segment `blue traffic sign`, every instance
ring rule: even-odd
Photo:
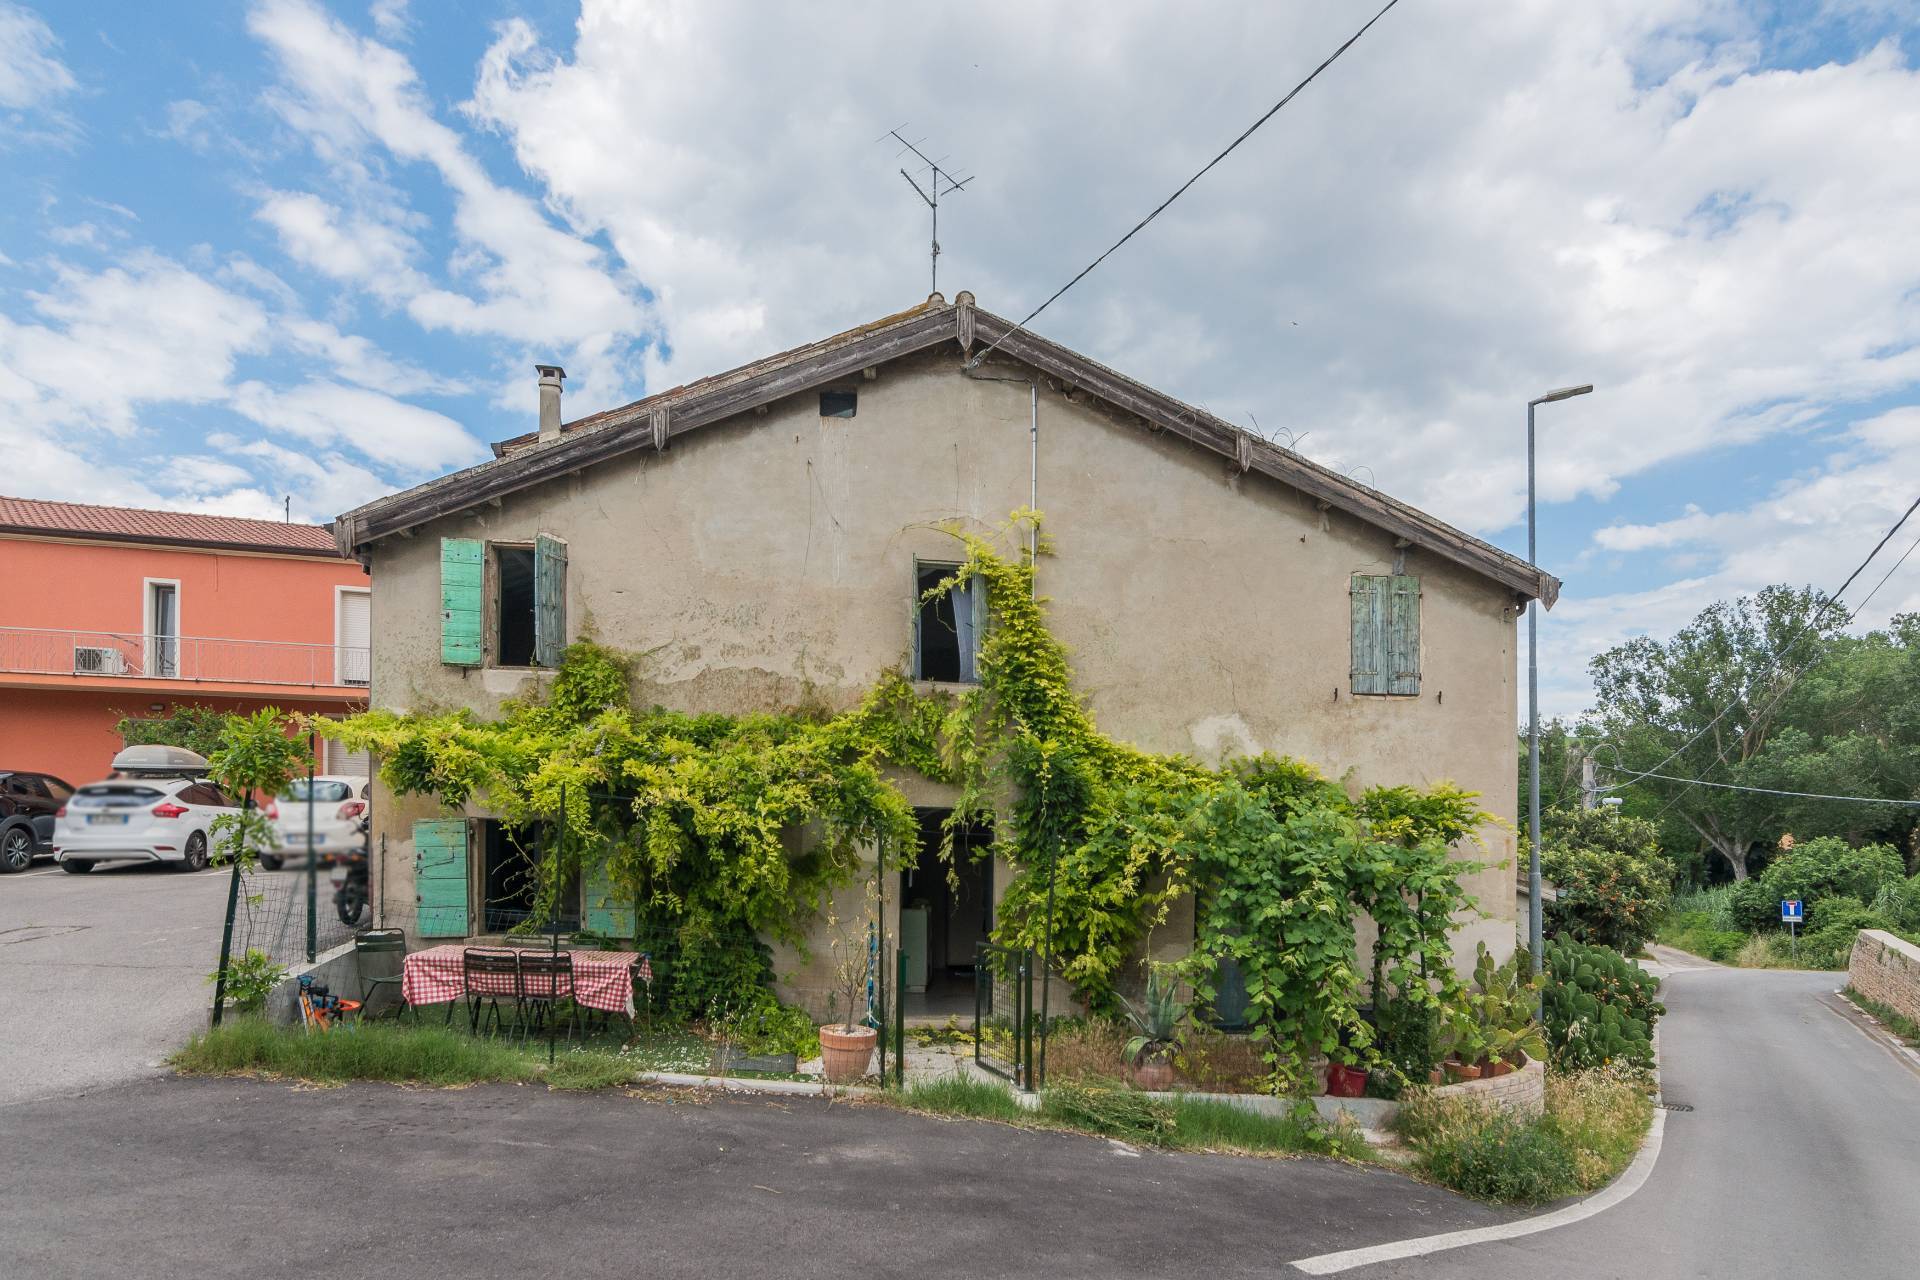
[[[1781,900],[1780,908],[1781,912],[1781,921],[1785,923],[1794,924],[1802,922],[1804,917],[1802,900],[1794,899]]]

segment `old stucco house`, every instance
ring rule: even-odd
[[[536,682],[588,620],[598,640],[645,656],[636,700],[688,711],[741,712],[800,703],[851,706],[883,671],[905,662],[916,680],[965,683],[973,673],[967,602],[922,620],[918,592],[959,558],[943,523],[993,529],[1028,504],[1044,511],[1054,554],[1039,564],[1039,588],[1104,731],[1150,749],[1217,759],[1264,749],[1297,756],[1359,783],[1452,781],[1479,792],[1504,826],[1486,831],[1489,851],[1509,864],[1479,873],[1468,886],[1494,918],[1467,925],[1461,950],[1483,938],[1501,956],[1514,947],[1515,619],[1530,597],[1550,604],[1559,584],[1527,563],[1379,493],[982,310],[966,292],[613,410],[562,423],[559,369],[541,369],[539,429],[495,445],[496,459],[358,508],[335,522],[340,546],[372,569],[373,704],[387,708],[467,706],[484,715]],[[382,845],[375,894],[429,937],[491,933],[514,919],[496,861],[513,855],[475,810],[459,870],[416,884],[416,835],[438,848],[450,840],[432,804],[381,796],[375,808]],[[940,875],[907,873],[886,911],[897,927],[902,898],[927,915],[911,925],[930,990],[969,967],[1003,877],[984,864],[952,886]],[[908,796],[936,822],[946,798],[934,784],[908,779]]]

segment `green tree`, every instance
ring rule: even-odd
[[[192,704],[175,704],[164,714],[142,717],[125,715],[116,722],[115,730],[126,746],[161,745],[181,747],[206,757],[219,748],[222,734],[227,722],[227,714],[211,707]]]
[[[1755,596],[1711,604],[1669,641],[1640,636],[1595,657],[1589,666],[1596,688],[1598,724],[1607,742],[1600,759],[1612,776],[1629,778],[1634,792],[1656,801],[1696,835],[1704,849],[1724,860],[1737,881],[1749,876],[1749,854],[1758,843],[1772,844],[1798,810],[1785,797],[1691,785],[1692,778],[1743,786],[1776,787],[1785,775],[1783,757],[1761,760],[1788,710],[1796,671],[1829,653],[1846,615],[1812,590],[1773,586]],[[1797,790],[1830,791],[1850,782],[1842,776],[1796,773]],[[1653,771],[1668,777],[1634,777]]]
[[[1556,889],[1557,897],[1545,904],[1545,930],[1552,935],[1633,954],[1651,937],[1671,898],[1672,866],[1660,853],[1657,829],[1651,822],[1620,814],[1610,806],[1591,810],[1558,810],[1543,817],[1543,873]]]

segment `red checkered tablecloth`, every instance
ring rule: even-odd
[[[631,965],[643,962],[642,981],[650,977],[651,967],[640,953],[590,950],[571,950],[563,952],[573,958],[575,1002],[584,1008],[634,1015]],[[464,970],[465,944],[447,944],[407,954],[403,962],[402,991],[408,1003],[415,1006],[439,1004],[462,1000],[468,991]],[[513,997],[513,978],[505,975],[477,975],[474,994]],[[540,957],[551,953],[538,948],[523,948],[521,954]]]

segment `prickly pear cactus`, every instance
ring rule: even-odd
[[[1622,1061],[1644,1068],[1653,1065],[1652,1032],[1655,1021],[1666,1011],[1657,999],[1658,981],[1622,955],[1607,948],[1557,940],[1549,945],[1545,958],[1547,984],[1543,994],[1544,1021],[1555,1064],[1571,1070]]]

